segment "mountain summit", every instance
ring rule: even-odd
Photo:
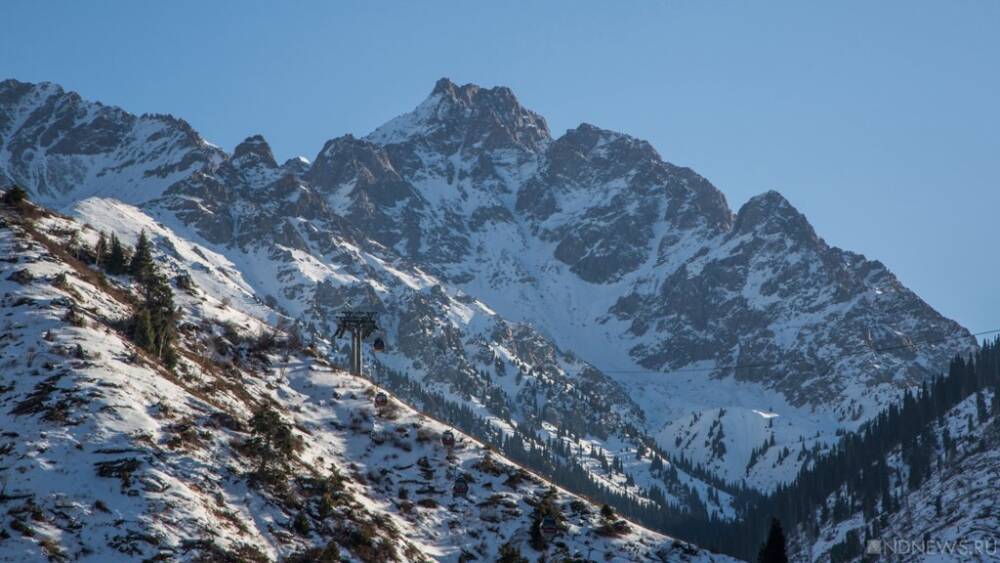
[[[380,127],[368,136],[368,140],[385,145],[422,142],[445,154],[453,154],[463,147],[493,150],[505,148],[538,151],[551,139],[545,119],[522,106],[508,87],[497,87],[485,89],[473,84],[459,86],[443,77],[436,84],[429,97],[411,112],[400,116]]]

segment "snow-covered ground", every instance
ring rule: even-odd
[[[266,323],[274,314],[248,299],[242,280],[224,274],[231,265],[204,249],[173,242],[168,231],[136,216],[104,228],[116,227],[127,242],[143,227],[156,242],[158,262],[168,274],[181,263],[190,264],[195,290],[177,290],[180,362],[173,373],[136,348],[117,329],[131,311],[129,278],[103,279],[63,250],[70,240],[94,241],[98,231],[55,215],[36,220],[38,231],[20,225],[21,218],[0,212],[0,314],[0,497],[6,516],[0,529],[0,560],[68,559],[98,562],[129,561],[157,556],[175,561],[227,555],[240,560],[273,560],[334,543],[348,560],[458,560],[461,556],[494,557],[502,544],[510,544],[529,556],[566,557],[576,554],[613,561],[692,561],[727,560],[629,523],[626,530],[612,531],[595,506],[532,475],[458,431],[454,449],[445,449],[439,440],[447,427],[390,398],[390,408],[375,411],[372,383],[349,375],[307,350],[272,348],[251,355],[254,339],[275,328]],[[284,488],[257,484],[249,476],[255,464],[243,451],[250,414],[265,403],[275,407],[301,441]],[[552,491],[549,501],[563,518],[558,535],[539,551],[530,546],[534,506]],[[451,490],[460,476],[470,485],[467,495],[455,495]]]

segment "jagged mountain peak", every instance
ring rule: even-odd
[[[303,156],[296,156],[285,161],[281,166],[282,170],[294,175],[300,175],[306,173],[311,165],[311,162]]]
[[[552,139],[544,117],[523,107],[508,87],[483,88],[471,83],[460,86],[445,77],[436,83],[429,97],[413,110],[390,121],[377,129],[366,138],[382,145],[400,144],[421,139],[437,147],[443,147],[453,153],[463,146],[481,146],[485,148],[517,148],[530,151],[538,151]]]
[[[556,141],[572,142],[584,144],[595,145],[602,142],[612,142],[616,140],[625,139],[638,143],[649,144],[645,141],[640,140],[623,133],[603,128],[587,122],[582,122],[576,127],[568,130]]]
[[[447,77],[443,77],[437,81],[431,93],[431,97],[438,95],[459,103],[465,104],[470,106],[482,103],[486,101],[498,101],[510,111],[520,105],[513,92],[508,86],[498,86],[491,88],[484,88],[476,84],[468,83],[461,85],[456,84]]]
[[[350,134],[327,140],[306,174],[308,180],[319,185],[335,185],[352,179],[359,171],[364,170],[366,174],[380,175],[388,174],[398,179],[387,154],[381,146],[364,139],[360,139]]]
[[[751,198],[738,211],[734,225],[734,232],[740,234],[756,231],[762,234],[779,234],[801,240],[819,243],[820,241],[808,219],[800,212],[781,194],[777,191],[772,189]]]
[[[634,166],[641,162],[663,163],[661,157],[649,142],[618,132],[598,127],[588,123],[582,123],[575,128],[569,130],[551,144],[549,148],[550,161],[557,165],[563,159],[605,160],[617,167]]]
[[[153,114],[135,115],[120,108],[88,100],[53,83],[30,83],[8,80],[0,84],[0,141],[5,157],[0,164],[0,182],[21,184],[39,200],[55,206],[70,204],[75,200],[95,195],[112,196],[126,201],[140,202],[157,197],[169,186],[199,170],[225,160],[225,153],[208,143],[184,120],[167,115]],[[60,164],[50,165],[49,157]]]
[[[366,139],[360,139],[349,133],[326,141],[309,168],[309,176],[314,179],[318,179],[331,167],[357,166],[358,162],[370,167],[391,169],[392,165],[384,150],[381,146]]]
[[[37,83],[25,82],[10,78],[0,82],[0,101],[5,103],[10,101],[8,97],[13,94],[22,94],[30,91],[34,91],[41,94],[61,94],[65,93],[64,89],[59,85],[55,83],[45,81]]]
[[[259,134],[256,134],[248,137],[235,147],[232,158],[233,163],[238,167],[257,166],[263,166],[267,168],[276,168],[277,164],[272,151],[269,145],[263,136]]]

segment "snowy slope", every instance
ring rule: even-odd
[[[503,542],[537,555],[529,544],[533,507],[551,487],[460,432],[451,453],[438,442],[446,427],[392,399],[390,409],[374,412],[371,382],[349,376],[308,349],[260,345],[260,334],[275,330],[264,322],[265,309],[253,303],[233,308],[231,299],[245,291],[238,279],[222,284],[218,275],[197,277],[193,290],[174,290],[179,313],[181,363],[172,373],[134,347],[115,327],[131,311],[129,279],[104,279],[71,257],[75,244],[96,240],[97,230],[58,216],[40,216],[30,228],[19,214],[0,209],[0,286],[3,323],[0,327],[0,498],[7,515],[0,536],[0,558],[30,560],[132,561],[138,558],[272,560],[334,545],[351,560],[457,560],[462,554],[493,557]],[[562,531],[543,550],[549,558],[591,552],[615,561],[694,561],[727,560],[633,525],[619,532],[608,533],[595,506],[559,489],[550,499],[564,517]],[[243,452],[250,412],[266,403],[274,406],[302,440],[284,488],[261,484],[246,477],[254,465]],[[157,245],[158,261],[168,273],[193,260],[192,253],[224,270],[204,249],[174,244],[169,255],[159,251],[173,237],[146,224]],[[472,484],[466,496],[451,495],[451,485],[462,475]]]
[[[636,459],[635,450],[647,437],[625,434],[640,423],[639,414],[615,383],[572,355],[560,351],[527,326],[509,323],[479,302],[459,293],[449,294],[434,277],[401,264],[389,264],[378,255],[339,242],[337,252],[353,254],[351,261],[334,259],[318,260],[302,251],[284,251],[275,256],[258,251],[244,252],[208,243],[198,244],[176,232],[134,207],[112,200],[88,199],[73,209],[80,221],[132,241],[144,229],[156,246],[169,256],[168,266],[173,274],[187,273],[210,295],[266,322],[290,322],[286,314],[297,320],[296,326],[303,332],[320,336],[333,334],[336,307],[325,305],[332,299],[375,304],[375,310],[412,312],[401,316],[409,326],[393,326],[393,317],[382,313],[390,352],[367,360],[376,367],[375,379],[401,374],[420,383],[422,394],[432,393],[451,404],[465,406],[496,430],[497,441],[517,428],[539,445],[549,440],[561,440],[576,447],[562,457],[587,469],[593,481],[619,494],[644,500],[651,485],[663,489],[665,506],[684,513],[692,503],[705,504],[710,512],[732,517],[733,511],[729,493],[708,495],[711,485],[681,470],[668,475],[652,470],[653,452]],[[324,293],[298,293],[296,299],[272,300],[286,312],[277,314],[260,303],[253,294],[272,295],[318,282]],[[613,472],[585,453],[583,447],[599,449],[609,458],[629,459],[627,474]],[[344,349],[333,348],[328,357],[346,363]],[[278,280],[266,276],[279,271]]]
[[[383,365],[502,425],[524,424],[539,432],[565,427],[622,460],[631,457],[641,441],[655,437],[658,452],[701,468],[719,479],[767,490],[792,477],[817,445],[820,450],[944,367],[952,355],[976,347],[964,328],[940,316],[878,262],[827,245],[795,208],[775,191],[756,196],[734,214],[721,192],[694,171],[665,162],[647,142],[584,123],[553,139],[542,117],[521,105],[509,89],[455,84],[443,78],[423,103],[364,138],[345,136],[329,140],[311,163],[296,159],[279,166],[263,138],[251,136],[229,155],[205,142],[182,121],[158,116],[137,117],[81,99],[50,84],[3,83],[0,94],[0,172],[44,200],[100,225],[112,198],[137,205],[183,240],[212,252],[207,259],[188,257],[208,274],[241,281],[203,281],[226,286],[233,304],[266,302],[300,322],[305,332],[329,333],[334,313],[346,306],[368,306],[382,313],[391,347]],[[649,455],[629,475],[638,486],[628,490],[626,475],[593,474],[634,498],[662,479],[652,473]],[[732,514],[725,489],[719,502],[710,499],[703,480],[682,478],[711,513]],[[679,489],[666,503],[685,508],[687,493]],[[124,229],[137,218],[125,213],[114,221]]]

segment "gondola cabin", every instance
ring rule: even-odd
[[[540,522],[539,530],[543,538],[547,541],[549,541],[554,538],[558,530],[556,521],[552,516],[547,516]]]
[[[376,407],[380,409],[386,407],[388,404],[388,395],[384,392],[378,392],[374,398],[374,403]]]
[[[381,337],[377,337],[373,342],[373,347],[374,351],[380,353],[385,352],[386,348],[385,340]]]
[[[454,495],[459,496],[464,496],[468,493],[469,487],[467,481],[463,478],[459,477],[454,484],[453,491]]]
[[[441,439],[442,445],[447,448],[452,448],[455,444],[455,436],[452,431],[448,430],[443,433]]]

